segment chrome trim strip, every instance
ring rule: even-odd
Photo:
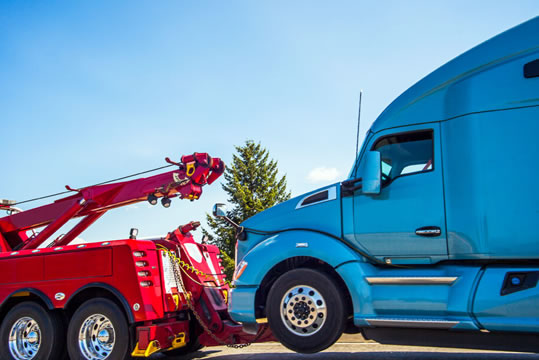
[[[370,285],[452,285],[459,277],[365,277],[366,282]]]
[[[306,207],[318,204],[329,201],[336,200],[337,196],[336,186],[331,186],[333,187],[326,188],[314,193],[312,193],[303,197],[297,204],[295,209],[297,210]],[[309,197],[313,196],[320,193],[324,192],[327,191],[328,193],[328,198],[323,200],[312,203],[306,205],[302,205],[303,201]]]
[[[383,327],[394,327],[417,328],[442,329],[450,329],[460,323],[457,321],[433,320],[420,320],[398,319],[366,319],[367,323],[372,326]]]

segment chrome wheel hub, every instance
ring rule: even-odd
[[[104,360],[110,355],[113,350],[115,342],[115,332],[111,321],[106,316],[99,314],[94,314],[85,319],[81,327],[79,333],[79,347],[85,359],[92,360]]]
[[[326,304],[325,300],[317,290],[311,287],[303,285],[298,285],[288,290],[281,300],[281,318],[286,327],[293,333],[300,336],[308,336],[313,334],[320,330],[326,321]]]
[[[35,320],[29,317],[23,317],[16,321],[11,328],[8,341],[10,353],[16,360],[24,360],[33,359],[36,355],[40,347],[41,341],[41,332],[39,326]]]

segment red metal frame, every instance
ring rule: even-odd
[[[55,241],[53,246],[67,245],[77,236],[92,224],[108,210],[146,200],[149,195],[172,198],[176,197],[192,200],[198,199],[202,193],[202,186],[213,183],[224,171],[224,163],[218,158],[213,158],[205,153],[197,153],[182,157],[181,163],[173,162],[167,158],[167,162],[177,165],[179,169],[145,178],[110,184],[92,186],[76,190],[76,194],[56,201],[50,204],[0,218],[0,247],[2,251],[33,249],[38,247],[70,220],[79,217],[85,217],[62,238]],[[38,234],[30,238],[26,236],[26,231],[43,226],[47,226]]]

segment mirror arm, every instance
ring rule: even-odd
[[[349,191],[354,192],[357,190],[360,190],[362,188],[362,184],[360,184],[353,187],[354,188],[349,189]]]
[[[235,228],[238,229],[240,228],[240,226],[227,216],[222,216],[223,220],[224,219]]]
[[[343,188],[344,187],[349,187],[354,185],[358,182],[361,182],[362,180],[362,178],[361,177],[353,179],[344,181],[342,183]]]
[[[362,181],[361,177],[359,178],[343,181],[341,185],[342,192],[342,196],[351,196],[353,195],[355,191],[359,190],[362,188],[362,184],[357,184],[357,183]]]

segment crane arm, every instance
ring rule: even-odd
[[[176,165],[177,169],[149,177],[108,184],[92,186],[80,189],[67,188],[76,192],[74,195],[59,199],[52,203],[22,212],[0,218],[0,233],[10,249],[18,248],[23,249],[35,249],[51,236],[70,219],[85,217],[82,221],[73,228],[62,238],[57,241],[54,245],[66,245],[107,211],[116,208],[147,200],[153,205],[157,204],[158,198],[162,198],[162,204],[167,208],[170,204],[170,199],[177,197],[183,199],[196,200],[202,195],[202,186],[213,183],[224,171],[225,166],[221,159],[211,157],[206,153],[196,153],[192,155],[182,156],[181,162],[174,162],[167,158],[167,162]],[[46,226],[41,232],[30,238],[26,238],[26,231],[36,228]]]

